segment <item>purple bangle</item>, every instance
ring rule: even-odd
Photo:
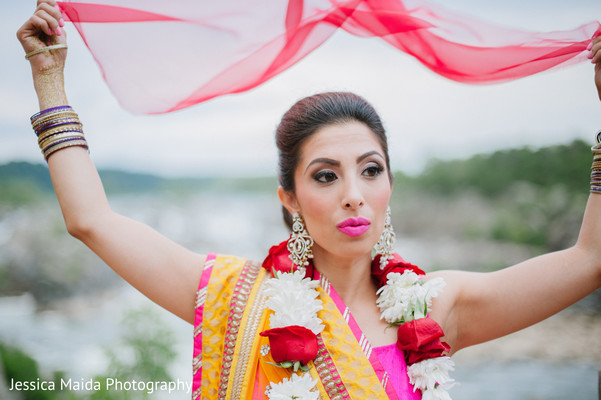
[[[65,148],[72,147],[80,147],[85,148],[88,152],[89,154],[89,147],[88,147],[86,142],[84,140],[84,142],[69,144],[68,142],[66,145],[62,146],[58,146],[58,148],[54,148],[49,150],[49,151],[44,152],[44,157],[47,163],[49,158],[49,157],[55,153]]]
[[[52,143],[42,150],[42,153],[44,153],[51,149],[52,148],[60,144],[71,141],[75,141],[76,140],[85,142],[85,139],[81,137],[70,137],[64,139],[58,140]]]
[[[64,106],[59,106],[50,108],[48,109],[42,110],[30,117],[30,120],[33,121],[41,116],[51,112],[53,111],[62,110],[72,110],[72,107],[68,105],[62,105]]]
[[[71,132],[81,133],[82,134],[84,133],[82,129],[81,128],[77,128],[73,127],[75,128],[65,129],[64,130],[62,129],[57,131],[50,135],[45,137],[43,135],[41,141],[39,138],[38,141],[39,143],[44,141],[49,138],[59,134]]]
[[[50,125],[54,123],[72,121],[75,123],[81,123],[78,117],[76,116],[60,116],[60,114],[57,118],[49,119],[39,123],[36,121],[32,123],[32,127],[36,133],[40,130],[46,128]]]
[[[35,130],[37,136],[38,136],[45,131],[56,127],[67,125],[82,125],[78,122],[72,121],[61,121],[63,122],[52,123],[48,125],[44,125],[40,127]],[[51,122],[55,122],[57,121],[53,121]]]

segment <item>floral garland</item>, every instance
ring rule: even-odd
[[[261,349],[263,356],[270,352],[277,366],[293,370],[290,378],[278,383],[271,382],[265,393],[270,400],[283,400],[298,399],[311,400],[320,398],[316,387],[317,381],[302,372],[309,369],[308,363],[318,355],[317,336],[325,327],[316,314],[323,308],[317,289],[318,281],[312,279],[314,270],[311,262],[303,268],[299,268],[292,263],[286,241],[271,248],[262,266],[274,275],[268,282],[266,291],[267,299],[266,306],[273,311],[270,320],[270,329],[259,334],[269,338],[269,348]],[[393,326],[398,326],[397,345],[404,352],[409,380],[416,390],[421,390],[423,400],[451,400],[447,391],[453,382],[448,373],[454,369],[454,363],[448,356],[444,356],[451,348],[439,339],[444,335],[441,327],[427,316],[432,304],[432,299],[438,295],[446,284],[442,278],[436,278],[426,281],[421,278],[426,274],[416,266],[405,262],[395,253],[382,268],[379,255],[372,261],[372,275],[379,287],[377,304],[382,314],[381,318]]]

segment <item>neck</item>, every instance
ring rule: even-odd
[[[347,306],[352,308],[352,304],[358,301],[363,302],[366,297],[375,298],[376,287],[371,276],[371,254],[366,254],[365,256],[349,258],[343,258],[331,255],[320,249],[314,249],[314,257],[313,262],[316,269],[328,279]]]

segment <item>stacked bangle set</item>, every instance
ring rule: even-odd
[[[597,144],[591,148],[594,156],[591,170],[591,174],[590,189],[591,193],[601,193],[601,131],[599,131],[596,138]]]
[[[68,147],[75,146],[81,147],[88,149],[87,141],[84,136],[81,123],[77,115],[70,106],[66,105],[51,108],[38,112],[31,117],[31,124],[38,138],[38,144],[46,161],[53,154],[57,151]]]

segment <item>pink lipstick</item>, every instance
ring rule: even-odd
[[[350,218],[342,222],[337,225],[337,229],[341,232],[349,236],[353,237],[360,236],[368,230],[371,223],[368,219],[360,217],[355,218]]]

